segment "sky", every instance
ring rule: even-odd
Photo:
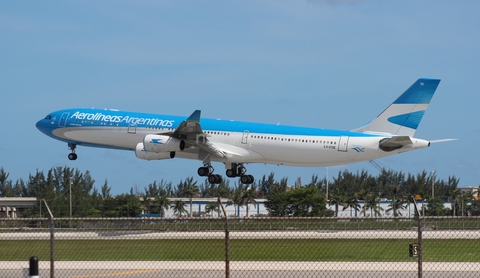
[[[346,130],[354,129],[373,119],[420,77],[439,78],[441,82],[414,137],[430,140],[456,138],[460,140],[434,144],[429,148],[376,160],[379,164],[393,170],[416,175],[424,170],[442,180],[452,175],[460,179],[460,187],[478,187],[480,183],[480,164],[478,142],[480,135],[480,16],[480,1],[357,1],[353,0],[275,1],[88,1],[0,1],[0,131],[0,167],[10,174],[10,180],[28,179],[29,174],[59,166],[89,171],[99,189],[107,179],[113,194],[129,193],[130,189],[143,190],[150,182],[163,180],[176,183],[189,177],[204,182],[196,173],[201,161],[188,160],[144,161],[136,158],[134,152],[82,147],[77,148],[78,160],[69,162],[67,145],[46,136],[36,129],[35,123],[52,111],[77,107],[113,108],[122,110],[187,116],[197,109],[202,110],[202,117]],[[342,170],[354,172],[364,170],[375,176],[379,173],[369,162],[341,166],[305,168],[258,164],[248,164],[247,171],[258,179],[274,171],[276,179],[287,177],[292,185],[299,176],[306,185],[314,174],[331,180]],[[223,164],[213,164],[218,173],[224,174]]]

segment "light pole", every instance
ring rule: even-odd
[[[328,167],[325,169],[327,170],[326,173],[326,198],[328,204],[328,196],[329,198],[328,193]]]
[[[432,200],[434,197],[434,186],[435,172],[437,171],[432,171]]]
[[[70,203],[69,201],[70,205],[70,218],[72,218],[72,194],[71,189],[72,185],[71,178],[69,178],[69,193]]]

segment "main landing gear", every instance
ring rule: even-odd
[[[231,178],[240,177],[241,183],[246,184],[252,184],[254,181],[254,176],[245,174],[247,169],[241,164],[232,163],[231,168],[226,170],[226,175]],[[197,172],[199,176],[208,177],[208,181],[213,184],[217,184],[221,183],[223,179],[222,179],[221,175],[214,174],[214,168],[208,163],[202,167],[198,168]]]
[[[68,159],[71,160],[76,160],[77,158],[77,154],[75,153],[76,145],[77,144],[69,143],[68,142],[68,147],[71,151],[70,155],[69,153],[68,155]]]
[[[247,175],[246,172],[246,168],[242,165],[244,164],[231,163],[231,168],[226,170],[226,175],[231,178],[236,177],[240,177],[240,179],[241,183],[246,184],[252,184],[254,181],[254,177],[251,175]]]
[[[222,175],[214,174],[213,175],[214,168],[209,164],[204,164],[204,166],[199,168],[198,168],[197,172],[199,176],[205,177],[208,176],[208,181],[212,184],[220,184],[223,180],[221,176]]]

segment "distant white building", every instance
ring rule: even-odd
[[[343,210],[343,206],[339,205],[338,213],[338,217],[393,217],[393,211],[388,211],[391,207],[391,200],[384,200],[380,202],[381,212],[381,216],[367,209],[365,215],[361,214],[363,205],[363,201],[358,201],[359,206],[359,210],[356,211],[349,208]],[[217,202],[217,198],[192,198],[192,215],[197,216],[218,217],[218,212],[214,212],[207,215],[205,212],[205,207],[211,202]],[[249,202],[248,206],[249,216],[259,216],[257,215],[267,216],[268,212],[265,206],[266,199],[256,199],[256,206]],[[245,217],[247,209],[246,206],[241,207],[239,206],[234,207],[234,206],[228,203],[229,199],[222,198],[221,201],[225,208],[228,216]],[[410,203],[410,205],[404,204],[406,207],[400,210],[399,211],[403,217],[413,217],[415,214],[415,208],[413,203]],[[183,200],[185,203],[185,210],[189,213],[190,205],[189,198],[168,198],[172,201],[177,200]],[[179,217],[174,214],[172,209],[165,210],[166,218]],[[417,201],[418,209],[421,210],[423,205],[426,209],[428,205],[428,201]],[[144,210],[140,216],[161,216],[158,214],[150,214],[146,215]],[[445,202],[444,204],[445,208],[452,208],[451,203]],[[335,205],[329,205],[326,207],[335,212]],[[223,215],[222,211],[219,215]]]
[[[0,197],[0,218],[16,218],[21,217],[21,213],[23,209],[33,207],[36,202],[37,202],[37,198],[27,197]]]

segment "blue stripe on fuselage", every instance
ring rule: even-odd
[[[113,126],[126,128],[133,125],[137,128],[167,128],[175,129],[183,121],[188,117],[175,116],[160,114],[153,114],[112,110],[86,109],[72,109],[62,110],[52,113],[59,119],[65,112],[70,114],[66,123],[67,127],[106,127]],[[276,125],[270,124],[211,119],[205,118],[200,118],[200,124],[205,131],[242,132],[247,131],[251,133],[268,134],[306,136],[346,136],[367,137],[378,136],[378,135],[338,130],[334,130],[304,127]],[[54,126],[58,129],[58,125]],[[137,122],[135,126],[134,122]]]

